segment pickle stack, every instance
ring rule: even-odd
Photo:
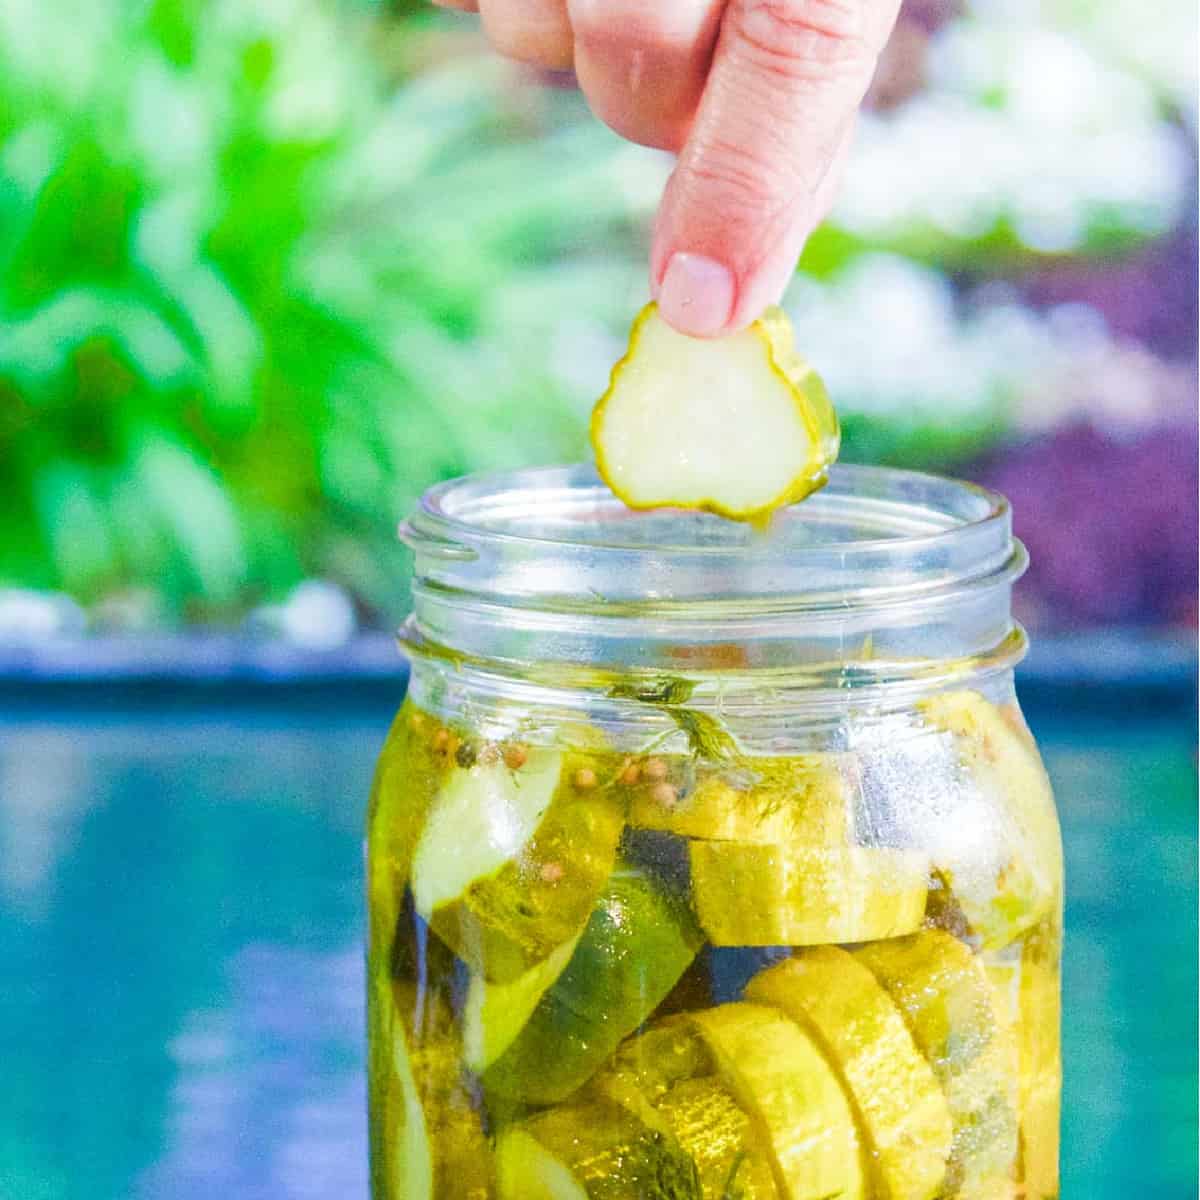
[[[1057,1200],[1057,970],[1061,860],[1048,785],[1020,724],[974,692],[936,695],[920,707],[921,732],[948,745],[959,783],[989,797],[1006,831],[989,881],[932,846],[862,844],[855,762],[840,754],[730,758],[717,762],[681,755],[617,755],[584,736],[567,748],[484,741],[410,707],[400,714],[378,771],[370,818],[370,1070],[373,1197],[385,1200]]]

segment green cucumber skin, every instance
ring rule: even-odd
[[[573,1175],[573,1185],[590,1200],[704,1200],[695,1161],[668,1135],[648,1127],[627,1110],[606,1100],[593,1098],[585,1102],[561,1106],[527,1120],[517,1128]],[[501,1179],[501,1200],[526,1200],[534,1191],[527,1184],[534,1167],[524,1167],[516,1155],[509,1154]]]
[[[610,879],[566,968],[545,994],[519,1036],[482,1077],[485,1090],[533,1104],[550,1104],[565,1098],[583,1084],[628,1035],[656,1009],[693,960],[704,940],[690,913],[638,872],[620,868]]]

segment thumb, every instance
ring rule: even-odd
[[[856,113],[899,8],[899,0],[731,0],[724,16],[714,59],[694,122],[660,206],[651,259],[652,287],[663,317],[683,333],[713,337],[745,325],[781,296],[807,236],[822,217],[851,136]]]

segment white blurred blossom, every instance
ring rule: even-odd
[[[921,235],[971,240],[1008,225],[1023,244],[1034,251],[1063,253],[1083,250],[1093,232],[1150,237],[1172,228],[1190,194],[1191,155],[1185,134],[1164,118],[1156,92],[1147,79],[1082,39],[1025,21],[997,19],[996,4],[939,31],[929,49],[927,89],[899,107],[883,113],[865,113],[833,221],[860,238],[882,244],[910,244]]]

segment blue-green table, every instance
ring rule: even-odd
[[[253,702],[229,696],[185,700],[168,688],[126,704],[120,693],[19,700],[0,707],[0,1200],[363,1200],[366,1192],[360,929],[361,819],[372,763],[389,716],[385,687],[357,700],[323,688]],[[1055,708],[1031,706],[1063,809],[1069,876],[1065,1041],[1064,1197],[1068,1200],[1179,1200],[1196,1195],[1196,778],[1193,715],[1118,698],[1084,711],[1059,693]]]

